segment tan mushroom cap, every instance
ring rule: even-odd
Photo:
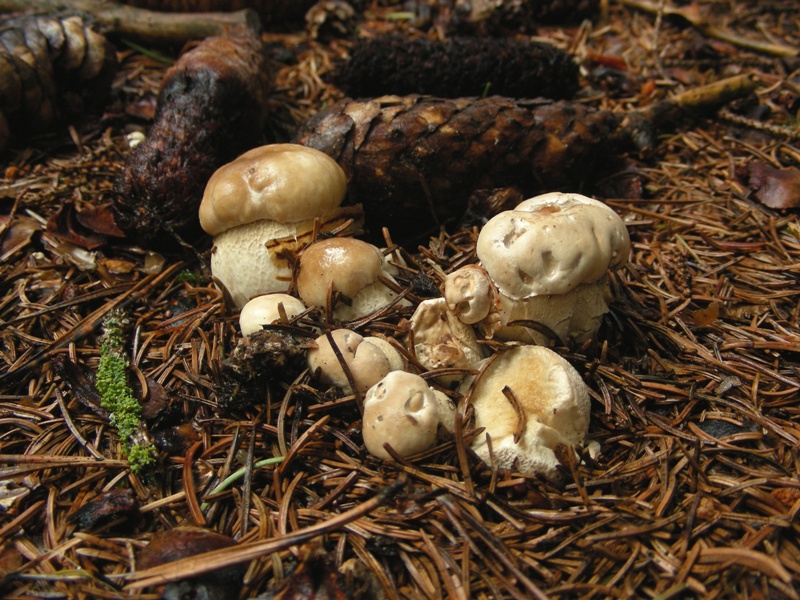
[[[590,410],[590,401],[586,387],[578,372],[563,358],[549,349],[538,346],[519,346],[497,356],[479,377],[471,393],[470,400],[476,413],[475,428],[486,428],[475,440],[472,447],[485,463],[502,468],[553,476],[559,463],[554,452],[558,444],[571,446],[583,443],[588,433]],[[506,387],[511,390],[525,416],[526,426],[518,442],[514,442],[513,437],[519,423],[517,412],[502,390]],[[491,439],[491,456],[487,436]]]
[[[418,375],[403,371],[393,371],[367,391],[364,401],[364,411],[362,421],[362,433],[365,445],[369,453],[379,458],[389,459],[390,455],[383,446],[387,442],[397,454],[404,457],[421,452],[432,446],[436,439],[439,423],[452,430],[454,418],[454,408],[450,406],[446,397],[432,389],[423,378]]]
[[[397,295],[381,282],[378,275],[391,279],[382,254],[378,248],[366,242],[352,238],[332,238],[316,242],[308,246],[300,256],[296,282],[298,294],[308,306],[327,306],[328,290],[331,285],[334,291],[352,300],[350,307],[345,302],[338,305],[335,314],[339,319],[354,319],[374,311],[390,303]]]
[[[477,265],[467,265],[447,275],[444,282],[443,294],[448,306],[458,317],[461,322],[468,324],[474,324],[482,320],[494,309],[495,293],[491,279],[485,269]]]
[[[627,259],[630,248],[629,236],[624,222],[612,209],[601,202],[578,194],[554,192],[523,201],[513,210],[503,212],[490,219],[480,232],[477,243],[477,255],[501,293],[514,300],[547,294],[564,294],[582,283],[589,283],[601,279],[608,270],[621,266]]]
[[[234,227],[262,220],[276,221],[282,223],[297,222],[328,214],[340,205],[346,193],[347,180],[344,172],[334,159],[316,149],[294,144],[270,144],[250,150],[217,170],[208,181],[199,211],[200,224],[206,232],[214,236]]]
[[[354,331],[346,329],[337,329],[331,332],[331,337],[351,374],[357,391],[363,393],[389,373],[392,367],[390,360],[379,345],[370,342]],[[346,374],[326,334],[315,339],[316,348],[308,350],[307,361],[312,372],[317,372],[321,381],[327,384],[336,386],[349,394],[353,391]]]

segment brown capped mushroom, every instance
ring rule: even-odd
[[[200,222],[204,230],[214,237],[211,265],[212,274],[227,290],[238,309],[255,295],[287,290],[291,282],[292,270],[285,257],[311,241],[317,217],[319,230],[326,231],[341,225],[354,210],[339,207],[346,193],[346,175],[336,162],[325,154],[308,147],[292,144],[274,144],[252,149],[216,171],[208,181],[199,212]]]
[[[304,249],[299,259],[296,284],[299,296],[309,306],[326,307],[330,288],[334,294],[345,297],[333,307],[334,317],[341,321],[354,320],[383,308],[396,300],[397,294],[380,280],[395,281],[380,249],[366,242],[352,238],[331,238],[315,242]]]

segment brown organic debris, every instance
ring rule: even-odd
[[[157,246],[176,247],[176,238],[192,241],[200,235],[198,209],[207,180],[215,170],[259,142],[266,118],[266,97],[273,85],[271,71],[260,38],[249,29],[239,29],[218,37],[209,38],[182,56],[165,75],[159,94],[156,119],[145,140],[130,153],[123,172],[116,184],[117,197],[114,207],[117,224],[134,242]]]
[[[800,547],[798,543],[800,415],[800,225],[797,208],[773,209],[758,199],[747,172],[755,162],[783,170],[800,168],[800,153],[785,132],[794,129],[800,98],[793,58],[777,59],[714,40],[664,14],[661,20],[611,1],[598,20],[577,26],[538,26],[535,36],[568,50],[581,65],[581,91],[574,101],[585,113],[609,113],[616,119],[656,110],[661,100],[701,89],[700,84],[752,71],[761,83],[758,92],[729,106],[749,122],[712,114],[698,121],[668,110],[674,129],[663,129],[647,154],[628,150],[626,169],[582,184],[622,216],[633,243],[626,267],[609,277],[610,309],[595,340],[551,344],[580,373],[592,397],[588,440],[583,448],[564,448],[556,481],[485,466],[469,448],[479,435],[468,396],[437,383],[455,370],[425,371],[415,354],[410,319],[421,300],[439,298],[447,275],[476,262],[475,245],[483,214],[524,200],[509,180],[478,196],[470,227],[420,236],[419,246],[398,248],[392,222],[387,225],[385,254],[397,267],[394,286],[410,304],[355,321],[357,334],[383,338],[401,353],[404,362],[456,405],[455,430],[415,457],[382,461],[366,453],[358,398],[320,383],[306,372],[303,346],[334,327],[326,306],[268,328],[264,354],[241,352],[238,316],[195,256],[182,260],[112,237],[90,250],[63,241],[63,233],[80,233],[86,211],[107,201],[129,151],[127,135],[143,130],[143,117],[125,109],[152,102],[166,68],[141,51],[119,50],[120,66],[104,118],[92,115],[69,137],[44,134],[5,150],[0,180],[0,596],[11,598],[197,597],[212,590],[197,583],[229,567],[237,573],[220,592],[267,599],[280,590],[368,598],[772,598],[800,599]],[[264,39],[282,63],[271,98],[268,131],[286,131],[340,99],[340,91],[324,82],[324,73],[353,47],[351,40],[313,40],[299,23],[276,26]],[[125,344],[134,394],[145,402],[148,429],[158,446],[158,469],[138,476],[120,456],[120,440],[100,407],[93,381],[101,355],[103,317],[121,306],[132,323]],[[746,0],[695,2],[709,23],[732,30],[740,37],[796,46],[800,36],[800,9],[792,2]],[[414,3],[418,16],[387,0],[359,0],[354,6],[360,35],[444,36],[451,3]],[[227,546],[156,565],[141,561],[159,540],[203,522],[202,532],[225,539]],[[512,345],[478,335],[480,347],[490,357]],[[82,529],[74,516],[92,507],[102,516]],[[226,364],[239,352],[245,375],[239,377]],[[437,19],[419,22],[425,5]]]
[[[424,96],[389,96],[363,101],[345,99],[318,113],[301,128],[294,141],[319,149],[336,159],[348,175],[350,200],[364,205],[367,234],[376,239],[384,226],[390,226],[395,240],[402,244],[415,243],[439,230],[442,225],[460,221],[468,207],[467,201],[477,190],[493,189],[512,181],[526,196],[555,189],[569,192],[609,173],[623,149],[652,144],[653,135],[667,124],[671,126],[693,114],[752,92],[756,81],[743,75],[706,86],[658,103],[631,115],[589,108],[581,104],[566,101],[518,100],[502,97],[442,99]]]

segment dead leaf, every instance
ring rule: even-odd
[[[0,243],[0,261],[3,261],[15,252],[28,245],[31,241],[35,233],[41,230],[42,226],[39,222],[32,218],[24,216],[18,216],[0,215],[0,231],[2,231],[2,240]]]
[[[796,208],[800,203],[800,170],[794,167],[778,169],[762,162],[755,162],[748,165],[749,184],[757,199],[766,206],[776,209],[785,209]]]
[[[79,508],[70,518],[76,522],[79,529],[84,531],[93,529],[101,522],[112,519],[138,514],[139,508],[135,493],[130,489],[116,489],[104,493]]]
[[[691,313],[695,326],[700,327],[706,327],[710,325],[719,318],[721,304],[718,302],[712,302],[704,309],[700,309],[696,310]]]

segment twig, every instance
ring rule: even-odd
[[[205,573],[252,560],[268,554],[281,551],[310,540],[315,537],[335,531],[368,514],[382,505],[406,484],[407,476],[401,475],[393,482],[387,486],[370,499],[347,511],[322,522],[279,537],[250,543],[246,543],[212,552],[202,554],[172,562],[134,573],[129,576],[136,581],[127,586],[128,590],[138,589],[170,582]]]
[[[97,24],[99,33],[128,38],[144,44],[159,46],[179,46],[191,40],[195,40],[221,34],[226,28],[245,27],[260,30],[260,23],[257,13],[250,9],[230,12],[182,13],[162,13],[102,0],[0,0],[0,13],[28,11],[39,13],[82,14],[88,15]]]
[[[791,46],[759,41],[741,37],[729,29],[716,26],[710,23],[690,5],[685,8],[677,8],[663,5],[663,11],[661,5],[643,0],[620,0],[621,4],[645,12],[656,15],[658,23],[661,16],[667,16],[678,17],[683,20],[708,37],[729,43],[738,47],[769,55],[793,57],[800,55],[800,50]]]

